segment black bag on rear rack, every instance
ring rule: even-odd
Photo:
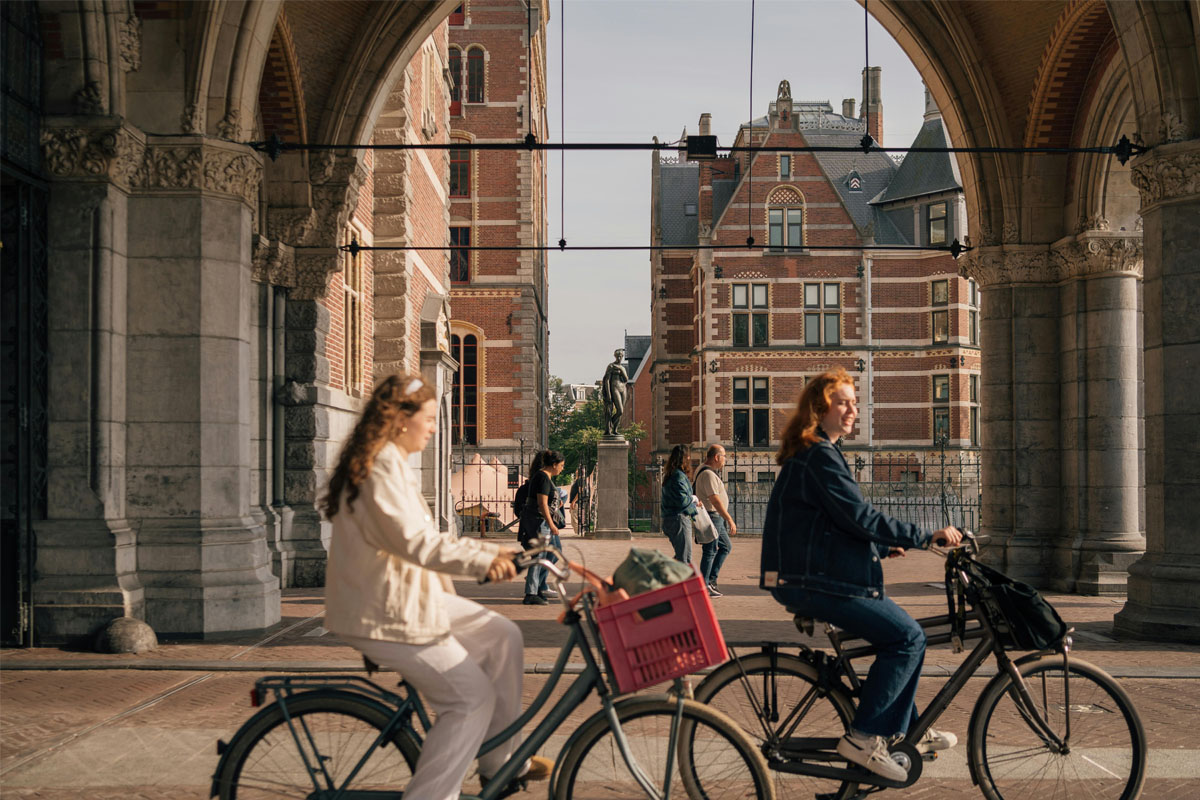
[[[1012,579],[997,570],[975,561],[968,561],[967,571],[972,580],[972,587],[968,590],[973,604],[985,614],[996,630],[1002,646],[1007,650],[1042,650],[1052,647],[1067,633],[1067,627],[1050,603],[1032,586]]]

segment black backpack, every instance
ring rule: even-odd
[[[514,515],[520,517],[526,504],[529,490],[529,481],[526,479],[516,491],[512,503],[512,508]]]

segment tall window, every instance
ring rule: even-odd
[[[470,250],[465,248],[471,247],[471,228],[463,226],[450,227],[450,275],[452,283],[465,283],[470,281]]]
[[[811,284],[804,284],[804,333],[806,346],[834,346],[840,344],[840,283]]]
[[[769,246],[772,250],[799,249],[803,247],[803,208],[771,208],[769,212]]]
[[[947,407],[937,407],[933,409],[933,444],[936,445],[948,444],[950,437],[950,409]]]
[[[462,107],[462,54],[461,50],[455,47],[450,47],[448,53],[448,68],[450,75],[450,116],[461,116]]]
[[[454,333],[451,337],[451,354],[459,363],[459,369],[454,378],[452,388],[452,440],[454,444],[478,445],[478,341],[475,335],[469,334],[462,337]]]
[[[976,446],[980,445],[979,422],[980,410],[978,405],[979,401],[979,381],[980,379],[978,375],[969,375],[970,420],[970,437],[972,446]]]
[[[947,202],[933,203],[928,208],[928,241],[930,245],[943,245],[947,243]]]
[[[768,345],[769,335],[768,288],[766,284],[732,284],[732,306],[734,310],[732,317],[732,339],[734,347],[759,347]]]
[[[932,398],[934,403],[939,404],[945,404],[950,402],[950,379],[949,375],[932,375]]]
[[[475,47],[469,50],[467,56],[467,77],[466,81],[467,95],[467,103],[483,103],[485,95],[484,84],[485,78],[484,55],[482,48]]]
[[[949,310],[935,310],[931,312],[932,336],[933,343],[944,343],[949,341]],[[931,297],[933,306],[947,306],[949,301],[949,280],[936,280],[931,283]]]
[[[968,318],[968,340],[971,345],[979,345],[979,313],[978,309],[979,301],[979,297],[977,285],[974,280],[968,280],[968,299],[969,303]]]
[[[469,197],[471,193],[471,150],[464,148],[450,149],[450,160],[449,193],[451,197]]]
[[[770,408],[769,379],[765,377],[733,377],[732,383],[733,425],[733,437],[735,444],[754,446],[767,446],[770,442]]]
[[[344,362],[343,387],[346,392],[353,395],[361,395],[363,388],[363,330],[362,291],[363,287],[362,260],[363,255],[360,251],[355,253],[346,253],[343,280],[343,350]]]
[[[785,179],[790,178],[791,174],[791,154],[781,154],[779,157],[779,177]]]

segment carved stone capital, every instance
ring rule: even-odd
[[[41,141],[44,166],[50,174],[58,178],[102,178],[107,179],[127,190],[139,184],[145,152],[145,141],[137,130],[121,125],[109,125],[101,127],[83,127],[69,124],[59,127],[47,127],[42,130]]]
[[[963,277],[972,278],[982,287],[1017,284],[1053,284],[1061,280],[1058,266],[1052,258],[1048,247],[1041,245],[1028,246],[997,246],[976,248],[964,257],[960,272]]]
[[[1056,244],[1051,252],[1058,269],[1061,279],[1086,278],[1107,275],[1129,275],[1141,279],[1143,266],[1143,247],[1141,237],[1109,234],[1093,231]]]
[[[325,296],[330,275],[338,271],[340,264],[339,252],[333,249],[332,252],[319,253],[303,252],[295,256],[295,285],[290,294],[290,299],[305,300],[316,300]]]
[[[107,104],[104,90],[99,82],[94,80],[88,82],[73,95],[72,100],[75,112],[82,115],[101,115],[107,113]]]
[[[1131,180],[1140,192],[1142,213],[1156,204],[1196,197],[1200,200],[1200,139],[1161,145],[1133,161]]]
[[[123,71],[128,72],[139,70],[141,63],[141,19],[132,14],[119,23],[117,32],[118,40],[120,65]]]
[[[270,240],[260,235],[255,237],[252,255],[252,280],[259,283],[287,287],[296,287],[296,269],[294,249],[280,242]]]

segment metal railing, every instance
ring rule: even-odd
[[[845,456],[865,498],[881,511],[900,520],[931,529],[940,528],[948,524],[978,530],[981,523],[981,463],[979,450],[939,448],[928,450],[900,452],[846,451]],[[730,501],[730,512],[741,534],[761,535],[768,502],[779,470],[773,452],[747,451],[729,448],[723,476]],[[630,526],[636,531],[660,531],[660,462],[634,467],[650,477],[645,486],[632,487],[630,493]]]

